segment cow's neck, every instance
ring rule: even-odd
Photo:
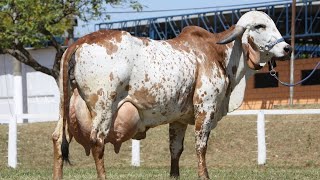
[[[240,38],[238,38],[233,42],[235,43],[230,43],[229,48],[226,50],[227,52],[226,64],[227,72],[232,87],[235,87],[245,75],[246,79],[254,74],[255,71],[250,69],[247,64],[242,46],[242,42]]]

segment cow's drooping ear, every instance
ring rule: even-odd
[[[248,41],[243,43],[242,44],[244,52],[244,57],[246,58],[248,66],[252,69],[257,70],[261,69],[264,66],[260,66],[260,52],[258,48],[254,43],[254,39],[253,41],[252,37],[248,36]]]
[[[246,29],[244,27],[240,26],[235,26],[235,28],[230,32],[232,33],[230,33],[224,37],[223,38],[223,39],[216,43],[219,44],[226,44],[231,42],[235,40],[238,36],[242,36],[242,35],[245,31]]]

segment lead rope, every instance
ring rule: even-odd
[[[294,86],[298,85],[302,83],[311,77],[318,68],[320,66],[320,62],[318,62],[316,66],[314,68],[312,72],[305,78],[300,81],[293,84],[283,82],[277,77],[276,72],[276,71],[273,66],[272,63],[270,63],[271,65],[270,75],[272,76],[282,84],[282,85],[291,87]]]

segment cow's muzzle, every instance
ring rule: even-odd
[[[292,51],[292,47],[289,45],[288,45],[284,47],[283,50],[285,55],[290,55]]]

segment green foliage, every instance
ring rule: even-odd
[[[73,18],[78,17],[84,20],[89,20],[96,17],[101,16],[101,12],[105,10],[106,4],[121,5],[129,4],[129,6],[136,10],[141,10],[142,6],[136,1],[130,0],[131,1],[123,0],[93,0],[89,1],[85,0],[4,0],[0,1],[0,49],[9,48],[15,49],[13,47],[16,38],[21,45],[42,46],[42,43],[51,39],[54,35],[59,36],[65,33],[66,30],[72,28]],[[16,13],[16,18],[14,18],[14,13]]]

